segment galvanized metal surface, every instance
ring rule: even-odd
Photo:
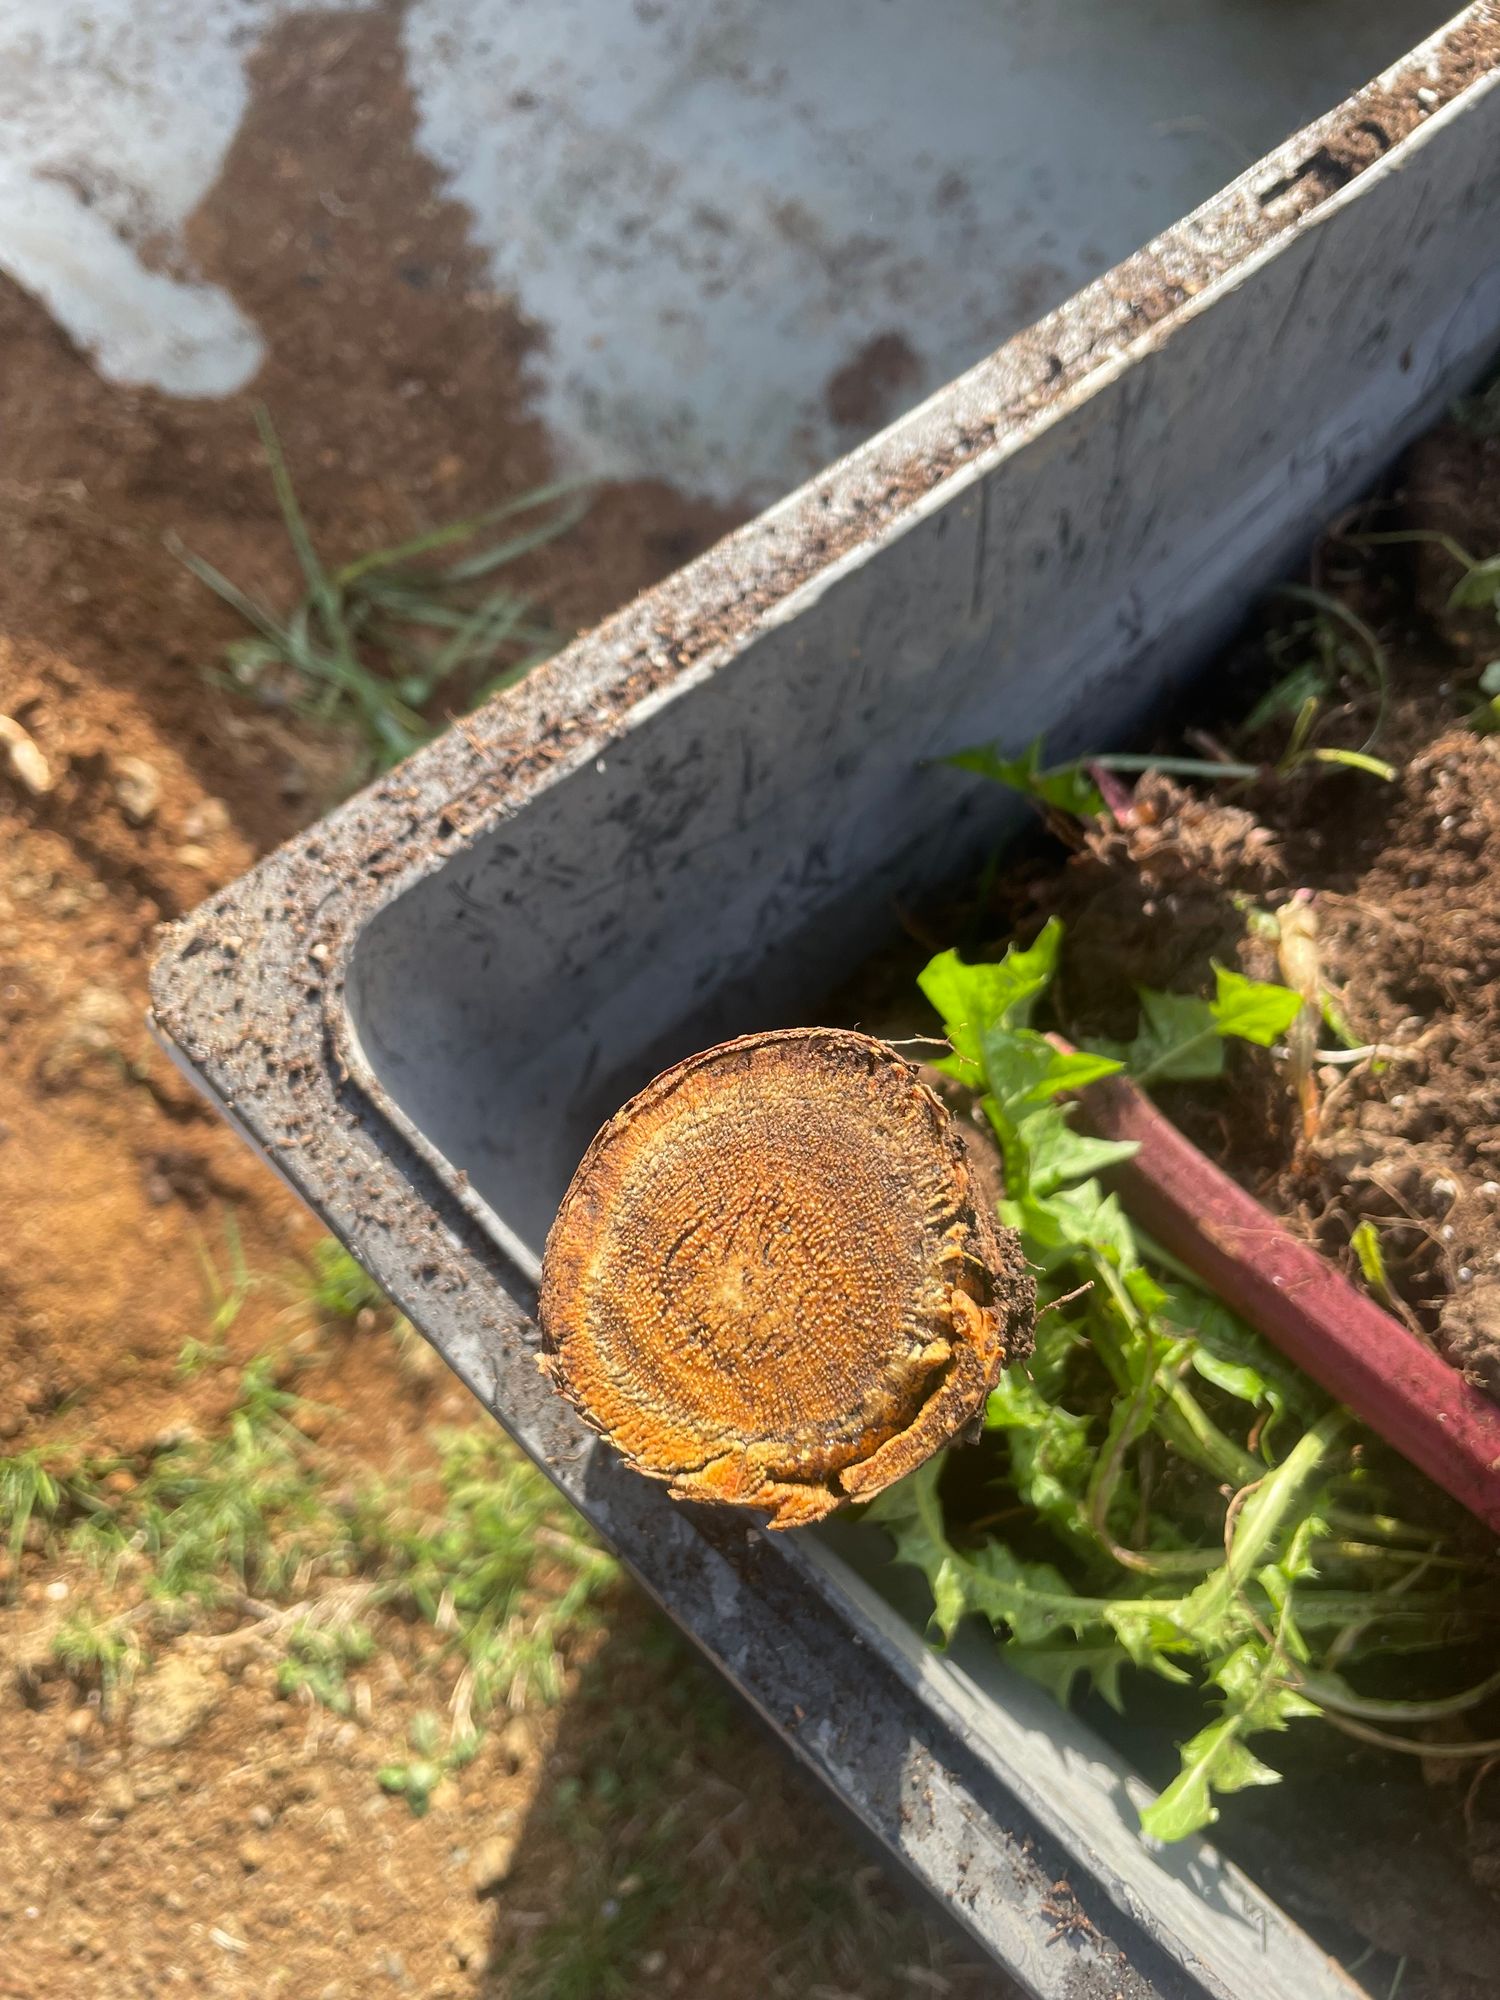
[[[893,894],[953,871],[995,827],[949,774],[915,768],[919,757],[986,734],[1100,743],[1174,689],[1252,595],[1476,367],[1500,329],[1500,8],[1485,0],[1447,34],[1027,336],[313,830],[172,932],[156,970],[156,1025],[189,1068],[358,1254],[467,1381],[818,1773],[1036,1994],[1182,1993],[1312,2000],[1349,1989],[1289,1920],[1199,1842],[1163,1863],[1098,1803],[1125,1775],[1064,1719],[1008,1732],[976,1680],[910,1652],[814,1550],[681,1510],[607,1462],[538,1378],[526,1299],[541,1231],[593,1120],[659,1061],[729,1031],[803,1011],[886,923]],[[1091,1924],[1050,1945],[1052,1883],[1065,1874]],[[1047,1818],[1047,1770],[1081,1759],[1070,1807]]]

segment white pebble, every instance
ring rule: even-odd
[[[1457,1274],[1459,1282],[1466,1284],[1472,1282],[1474,1275],[1473,1270],[1467,1266],[1460,1266]]]

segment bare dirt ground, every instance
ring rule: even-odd
[[[227,1271],[230,1217],[251,1273],[276,1275],[306,1257],[319,1232],[176,1078],[142,1027],[151,934],[341,795],[349,747],[248,705],[204,678],[234,621],[163,545],[173,533],[240,583],[285,603],[296,581],[250,416],[257,399],[273,411],[319,548],[338,559],[537,486],[553,473],[546,435],[525,414],[520,375],[533,334],[491,290],[455,206],[415,150],[392,11],[287,22],[254,60],[252,107],[190,237],[202,273],[226,285],[267,336],[269,361],[246,397],[193,404],[105,385],[32,300],[0,283],[0,708],[33,736],[58,781],[41,797],[0,775],[0,1456],[47,1444],[119,1460],[122,1494],[167,1441],[220,1430],[248,1360],[285,1336],[285,1287],[253,1285],[209,1365],[184,1373],[181,1351],[206,1333],[204,1254]],[[109,1705],[57,1669],[51,1640],[83,1587],[78,1563],[28,1533],[0,1603],[0,1717],[9,1803],[0,1825],[0,1995],[42,1996],[470,1994],[990,1994],[1001,1985],[913,1917],[623,1583],[606,1595],[606,1620],[566,1647],[562,1700],[525,1704],[416,1815],[374,1780],[417,1709],[450,1691],[432,1634],[386,1632],[348,1717],[282,1693],[274,1665],[224,1621],[166,1644],[130,1699]],[[465,1392],[409,1358],[370,1317],[307,1347],[298,1384],[329,1480],[424,1459],[430,1429],[473,1419]],[[530,557],[522,577],[562,631],[594,620],[717,538],[734,519],[655,484],[607,488],[572,535]]]

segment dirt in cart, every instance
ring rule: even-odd
[[[998,1994],[1000,1983],[928,1930],[830,1833],[816,1863],[797,1859],[810,1802],[619,1582],[557,1642],[558,1686],[492,1718],[475,1754],[419,1794],[404,1790],[436,1714],[447,1746],[464,1683],[451,1638],[409,1602],[326,1623],[345,1578],[291,1578],[279,1596],[152,1613],[171,1466],[220,1465],[257,1356],[271,1355],[288,1394],[249,1439],[256,1479],[292,1477],[295,1505],[340,1520],[405,1465],[420,1482],[440,1431],[473,1425],[476,1406],[421,1347],[356,1298],[320,1306],[319,1230],[179,1078],[145,1033],[145,970],[156,923],[185,911],[346,792],[357,746],[221,688],[205,672],[242,628],[166,546],[172,535],[269,603],[286,608],[301,588],[252,418],[257,401],[273,415],[318,549],[334,562],[533,490],[556,474],[549,438],[525,405],[524,362],[538,336],[500,295],[414,139],[395,8],[283,21],[250,62],[251,100],[220,180],[189,225],[192,255],[262,329],[268,360],[245,395],[198,403],[105,384],[33,300],[0,279],[0,712],[25,733],[0,746],[0,1489],[17,1545],[0,1550],[0,1719],[11,1805],[0,1828],[0,1990],[9,2000],[122,1995],[604,1992],[611,1980],[745,1996],[847,1985],[876,1937],[883,1967],[870,1993]],[[656,483],[606,486],[570,533],[524,559],[515,577],[561,634],[594,621],[717,539],[738,517]],[[81,1513],[25,1501],[28,1468],[90,1463],[95,1524],[132,1530],[104,1583],[70,1546]],[[521,1600],[526,1617],[566,1588],[545,1561],[550,1524]],[[289,1630],[287,1593],[314,1623]],[[755,1885],[729,1908],[730,1879]]]
[[[1224,728],[1162,734],[1161,751],[1259,763],[1263,777],[1217,785],[1153,773],[1131,786],[1120,819],[1074,835],[1079,851],[1061,873],[1043,857],[1000,885],[1001,905],[1024,933],[1055,912],[1069,927],[1057,998],[1062,1024],[1081,1035],[1133,1033],[1137,986],[1203,991],[1216,957],[1262,978],[1298,983],[1281,932],[1297,931],[1327,1005],[1310,1074],[1300,1093],[1288,1067],[1232,1058],[1235,1088],[1215,1094],[1167,1086],[1162,1101],[1201,1145],[1358,1277],[1350,1236],[1363,1220],[1373,1225],[1398,1309],[1476,1382],[1500,1396],[1500,917],[1492,888],[1500,873],[1500,735],[1492,734],[1480,674],[1500,652],[1500,623],[1479,577],[1468,611],[1449,601],[1467,571],[1437,534],[1484,559],[1500,552],[1500,434],[1483,412],[1442,426],[1412,452],[1391,488],[1339,524],[1317,552],[1312,597],[1276,604],[1270,642],[1257,632],[1222,666],[1212,698]],[[1393,768],[1388,782],[1367,771],[1310,761],[1288,775],[1273,772],[1304,701],[1315,701],[1320,744],[1364,749]],[[1242,721],[1279,684],[1285,695],[1252,731]]]

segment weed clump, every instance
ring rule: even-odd
[[[222,677],[228,685],[325,727],[347,727],[363,740],[363,777],[400,761],[432,736],[437,727],[424,713],[439,695],[451,692],[465,708],[512,684],[558,647],[559,636],[512,584],[494,580],[525,555],[575,526],[586,503],[577,486],[565,482],[532,491],[508,503],[330,568],[319,556],[303,515],[279,438],[264,408],[256,420],[280,510],[306,589],[287,615],[281,617],[201,557],[175,546],[186,566],[251,628],[252,635],[229,643]],[[521,524],[496,540],[483,537],[503,523]]]
[[[554,1702],[562,1692],[567,1656],[597,1617],[599,1597],[617,1575],[616,1566],[538,1472],[492,1427],[439,1435],[433,1471],[336,1481],[334,1460],[298,1426],[313,1406],[282,1382],[278,1357],[263,1354],[241,1371],[236,1400],[220,1435],[185,1437],[157,1452],[142,1471],[118,1459],[80,1459],[61,1448],[40,1447],[0,1462],[0,1531],[10,1552],[10,1590],[16,1590],[24,1550],[82,1561],[93,1585],[52,1642],[65,1672],[111,1701],[160,1644],[190,1629],[250,1634],[277,1654],[280,1693],[350,1714],[349,1672],[407,1630],[435,1634],[438,1657],[457,1661],[447,1743],[437,1761],[445,1771],[472,1756],[486,1717],[499,1707]],[[369,1281],[323,1256],[313,1277],[351,1305]],[[431,1788],[412,1781],[396,1786],[418,1810]]]
[[[1305,1004],[1303,994],[1219,970],[1215,999],[1143,992],[1141,1031],[1118,1049],[1066,1055],[1030,1025],[1056,971],[1063,930],[1055,920],[1028,951],[1012,948],[999,964],[967,964],[951,951],[932,961],[920,981],[954,1049],[939,1066],[973,1093],[1003,1155],[1005,1194],[999,1211],[1040,1271],[1036,1348],[1029,1365],[1007,1371],[989,1399],[983,1506],[956,1500],[937,1460],[876,1501],[869,1513],[893,1535],[896,1558],[927,1577],[940,1642],[970,1613],[991,1625],[1012,1664],[1065,1700],[1085,1684],[1123,1710],[1130,1675],[1144,1673],[1213,1697],[1207,1720],[1181,1747],[1179,1772],[1141,1817],[1148,1834],[1175,1841],[1216,1819],[1216,1797],[1278,1778],[1249,1742],[1309,1717],[1412,1754],[1482,1756],[1496,1744],[1439,1745],[1392,1731],[1467,1712],[1493,1693],[1493,1676],[1454,1690],[1438,1664],[1427,1700],[1385,1699],[1359,1675],[1397,1653],[1444,1655],[1467,1642],[1492,1643],[1500,1608],[1493,1562],[1473,1554],[1465,1525],[1381,1451],[1350,1417],[1136,1228],[1096,1176],[1134,1152],[1132,1143],[1075,1132],[1063,1094],[1120,1070],[1152,1083],[1212,1078],[1220,1072],[1226,1035],[1267,1046],[1289,1030]]]

